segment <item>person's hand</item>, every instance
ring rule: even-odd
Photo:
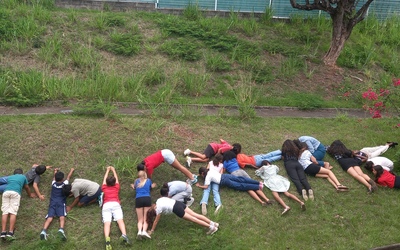
[[[151,235],[155,232],[152,230],[151,230],[147,232],[149,233],[147,234]]]
[[[157,184],[156,183],[152,183],[151,187],[154,188],[158,187],[157,186]]]
[[[53,167],[51,166],[46,166],[46,169],[51,169]]]
[[[135,189],[135,188],[134,184],[130,184],[131,188],[134,189]]]
[[[73,168],[70,169],[71,173],[72,172],[76,170]]]
[[[107,169],[109,172],[111,170],[111,166],[108,166]]]
[[[198,183],[194,184],[198,187],[200,187],[200,184]]]
[[[40,196],[39,194],[39,198],[41,201],[45,200],[45,196],[41,194]]]
[[[34,198],[37,197],[35,193],[31,193],[30,196],[30,198]]]

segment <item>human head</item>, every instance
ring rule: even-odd
[[[64,178],[64,173],[60,171],[58,171],[56,172],[54,177],[56,182],[59,182],[63,180]]]
[[[160,195],[163,197],[167,197],[169,192],[169,190],[168,183],[164,183],[160,190]]]
[[[375,165],[374,164],[373,169],[372,171],[376,178],[377,179],[383,174],[384,170],[382,166],[380,165]]]
[[[35,167],[35,171],[37,175],[42,175],[46,170],[47,169],[45,165],[39,165]]]
[[[332,156],[337,155],[346,154],[344,153],[349,151],[343,143],[339,140],[335,140],[329,147],[327,150],[327,153]]]
[[[219,153],[217,153],[214,157],[213,162],[214,166],[218,166],[220,162],[221,163],[223,160],[223,155]]]
[[[205,177],[207,175],[208,171],[209,170],[205,167],[200,167],[199,170],[199,175],[203,177]]]
[[[299,149],[297,145],[291,140],[287,139],[288,140],[285,140],[282,146],[282,154],[286,154],[284,155],[292,157],[297,157],[298,159],[299,153]]]
[[[71,185],[69,184],[65,185],[64,185],[62,189],[64,196],[68,197],[71,193]]]
[[[364,166],[366,170],[371,171],[372,171],[373,167],[374,167],[374,163],[372,161],[368,161],[364,164],[366,165]]]
[[[236,154],[242,153],[241,152],[241,144],[237,143],[235,143],[231,146],[233,146],[232,151]]]
[[[293,140],[293,141],[296,146],[300,149],[304,148],[303,147],[302,142],[300,140],[296,139]]]
[[[266,166],[270,165],[270,162],[267,160],[263,160],[261,164],[263,165],[261,166]]]
[[[145,171],[145,170],[146,166],[145,168],[145,164],[146,163],[142,162],[141,163],[137,165],[137,171]]]
[[[16,174],[23,174],[23,170],[20,168],[16,168],[18,169],[15,169],[13,174],[15,175]]]
[[[116,180],[115,176],[108,176],[106,179],[106,185],[109,186],[115,186],[116,182]]]
[[[156,214],[155,205],[152,205],[150,209],[147,212],[146,221],[148,225],[148,229],[149,228],[151,229],[153,225],[154,219],[155,221]]]
[[[138,178],[143,179],[147,179],[147,173],[145,171],[141,170],[138,172]]]

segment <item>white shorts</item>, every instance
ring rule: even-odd
[[[5,191],[2,196],[2,204],[1,208],[3,215],[6,214],[12,214],[17,215],[18,210],[19,210],[21,195],[18,193],[14,191]]]
[[[107,222],[111,222],[113,218],[115,222],[116,221],[123,219],[123,214],[121,206],[118,202],[108,202],[104,204],[103,203],[102,212],[103,223]]]
[[[167,149],[163,149],[162,151],[161,149],[161,153],[164,158],[164,161],[171,165],[175,160],[175,158],[176,158],[174,154],[171,150]]]

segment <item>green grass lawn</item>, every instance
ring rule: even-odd
[[[329,119],[273,118],[257,118],[242,120],[235,116],[214,116],[202,117],[185,115],[164,117],[158,116],[121,116],[111,119],[65,115],[45,115],[41,116],[0,116],[0,175],[9,175],[15,168],[20,167],[27,171],[33,163],[43,163],[58,167],[66,173],[73,166],[76,170],[72,178],[85,178],[101,183],[106,165],[114,165],[120,175],[121,189],[120,195],[128,235],[133,241],[131,248],[137,249],[365,249],[400,242],[400,237],[398,233],[400,208],[398,201],[399,191],[382,188],[372,195],[367,195],[367,189],[344,172],[332,158],[326,155],[326,160],[332,162],[334,172],[342,184],[347,185],[351,191],[338,194],[326,180],[308,177],[316,198],[314,202],[306,201],[307,210],[302,212],[297,202],[283,198],[292,209],[286,216],[280,217],[282,209],[277,203],[269,207],[263,207],[245,193],[222,188],[221,197],[224,207],[218,215],[214,215],[211,198],[208,217],[220,223],[220,229],[214,236],[207,236],[204,229],[197,225],[180,219],[174,215],[163,216],[151,240],[136,241],[136,215],[134,211],[134,193],[129,186],[135,178],[135,165],[146,156],[160,149],[167,148],[172,150],[183,164],[183,150],[187,148],[202,152],[208,143],[222,138],[231,143],[240,142],[246,154],[261,154],[280,148],[284,140],[297,138],[302,135],[312,135],[327,145],[336,139],[340,139],[350,148],[358,149],[400,139],[400,128],[396,127],[399,119],[354,119],[343,116]],[[95,205],[83,208],[75,208],[68,214],[65,229],[68,240],[62,243],[55,238],[58,227],[58,220],[54,220],[48,231],[50,236],[48,241],[40,241],[39,236],[47,211],[52,175],[50,171],[44,174],[39,187],[47,200],[31,199],[23,192],[16,228],[17,240],[11,243],[0,242],[0,249],[104,249],[103,228],[100,208]],[[168,165],[164,164],[155,170],[153,181],[159,184],[173,180],[186,180],[185,176]],[[399,170],[399,148],[387,150],[383,155],[395,161],[395,173]],[[117,225],[113,223],[111,237],[114,249],[126,249],[117,243],[120,234]],[[192,209],[200,213],[201,190],[193,186],[195,202]],[[159,197],[159,187],[152,191],[153,202]],[[286,176],[283,163],[279,160],[280,174]],[[196,163],[190,169],[195,173],[202,164]],[[245,169],[251,176],[257,179],[252,169]],[[268,198],[272,198],[271,191],[263,189]],[[293,183],[289,191],[296,193]]]

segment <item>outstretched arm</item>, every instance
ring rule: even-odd
[[[105,173],[102,184],[105,185],[106,185],[106,180],[111,169],[111,168],[112,167],[108,166]]]
[[[152,227],[150,231],[150,236],[155,230],[157,225],[159,220],[160,220],[161,214],[158,214],[155,219],[153,223]]]
[[[116,183],[119,183],[118,177],[115,169],[113,166],[110,166],[111,171],[112,171],[114,176],[116,179]]]
[[[205,189],[206,189],[210,186],[208,185],[201,185],[198,183],[195,184],[195,185],[200,188]]]
[[[74,171],[74,168],[71,168],[70,171],[67,176],[66,180],[68,180],[69,181]]]

